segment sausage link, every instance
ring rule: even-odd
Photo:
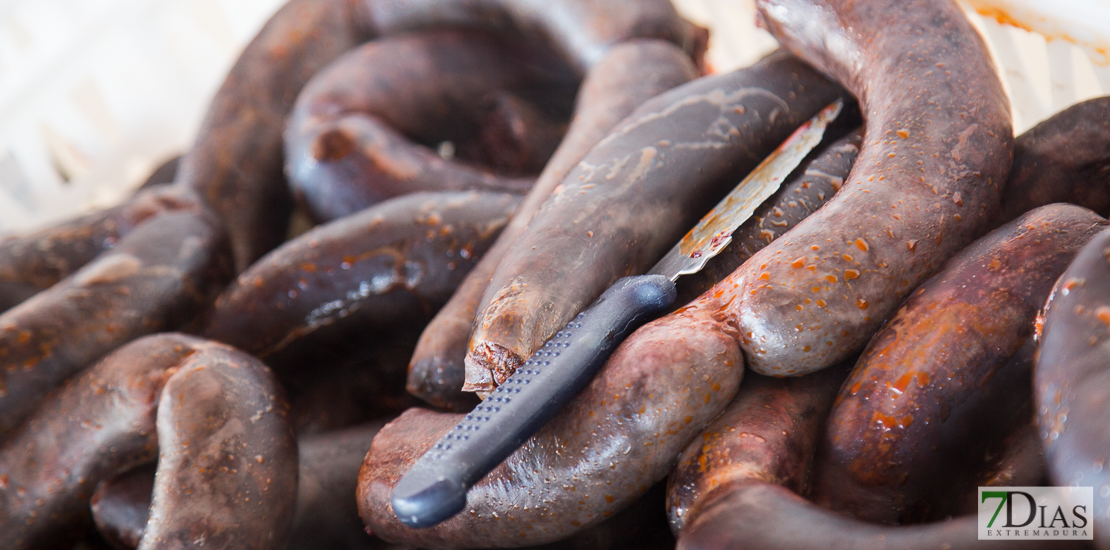
[[[238,491],[215,496],[200,487],[188,497],[200,509],[215,509],[235,500],[239,508],[206,521],[236,521],[245,529],[232,531],[242,547],[249,547],[250,526],[265,534],[280,534],[293,510],[296,457],[288,417],[288,407],[266,368],[251,357],[225,346],[178,334],[162,334],[143,338],[121,348],[56,391],[0,451],[0,547],[13,550],[63,548],[91,525],[89,498],[99,482],[160,456],[159,473],[166,478],[176,468],[209,478],[209,487],[233,487]],[[172,489],[155,498],[154,516],[171,520],[185,517],[173,507]],[[182,453],[177,443],[186,432],[196,445]],[[200,453],[196,462],[180,462],[191,452]],[[253,479],[259,492],[243,489]],[[203,536],[215,540],[216,530],[189,539]],[[181,399],[190,404],[183,410],[176,408]],[[215,497],[204,505],[201,494]],[[218,456],[204,458],[205,452],[217,452]],[[238,408],[237,417],[226,416]]]
[[[1045,306],[1043,331],[1040,350],[1034,372],[1034,390],[1038,425],[1051,480],[1057,485],[1094,487],[1094,504],[1092,521],[1096,547],[1110,549],[1110,473],[1106,466],[1110,430],[1105,420],[1109,413],[1110,372],[1107,368],[1110,356],[1110,271],[1110,230],[1105,230],[1087,244],[1060,278]]]
[[[983,541],[978,540],[976,516],[965,516],[931,524],[894,527],[870,524],[839,515],[814,505],[782,486],[753,479],[726,492],[722,491],[714,502],[707,504],[698,521],[689,525],[678,543],[678,550],[874,550],[968,550],[984,548]],[[1004,547],[1024,550],[1050,550],[1087,547],[1084,541],[1040,540],[1007,540]]]
[[[75,373],[126,342],[150,333],[188,327],[204,310],[231,275],[230,256],[226,236],[210,217],[185,211],[162,214],[137,227],[116,245],[63,281],[0,315],[0,441],[36,408],[50,390]]]
[[[819,208],[836,193],[847,176],[857,156],[862,136],[862,130],[856,130],[811,154],[784,182],[776,193],[757,208],[751,218],[734,231],[731,242],[704,266],[699,272],[681,277],[677,283],[679,295],[677,303],[687,303],[732,273],[757,251],[781,236]],[[853,118],[846,113],[840,117]],[[826,130],[831,133],[833,128]]]
[[[696,73],[688,57],[673,45],[657,40],[634,40],[614,46],[587,74],[580,88],[573,120],[564,138],[515,215],[492,246],[467,275],[457,291],[425,328],[412,358],[407,387],[409,392],[434,405],[457,410],[470,410],[476,402],[472,394],[461,392],[464,380],[464,361],[471,330],[480,301],[496,266],[526,227],[535,212],[578,161],[620,121],[646,100],[694,78]]]
[[[1082,207],[1058,204],[1038,208],[985,236],[951,259],[943,271],[917,289],[869,344],[833,407],[818,476],[818,501],[835,510],[842,510],[864,520],[881,523],[912,523],[951,511],[937,508],[955,504],[954,492],[970,458],[981,455],[990,439],[1029,398],[1031,353],[1015,355],[1032,335],[1036,314],[1061,272],[1086,242],[1107,225],[1107,221]],[[938,479],[953,480],[940,485]]]
[[[152,498],[150,518],[138,548],[142,550],[193,548],[198,540],[213,548],[264,550],[282,550],[287,543],[296,502],[298,460],[290,413],[281,387],[265,365],[242,352],[222,346],[212,346],[188,360],[166,382],[157,405],[156,423],[159,457]]]
[[[537,173],[562,138],[563,125],[577,82],[570,69],[559,70],[559,61],[536,50],[485,32],[443,29],[381,38],[346,53],[313,77],[299,96],[285,133],[286,171],[295,194],[317,220],[326,221],[348,215],[387,198],[411,192],[475,190],[525,193],[535,180],[524,175]],[[459,161],[443,159],[425,146],[448,141],[454,143]],[[555,107],[549,117],[512,94],[537,96],[541,104]]]
[[[283,373],[301,352],[312,353],[310,344],[336,340],[332,337],[353,329],[358,332],[399,330],[402,326],[421,327],[447,299],[476,259],[488,248],[519,202],[518,196],[472,192],[432,194],[420,193],[397,198],[356,214],[315,228],[283,245],[249,268],[216,301],[214,312],[203,333],[206,337],[222,341],[261,357]]]
[[[653,38],[669,41],[691,53],[696,53],[700,45],[694,27],[683,20],[668,0],[639,0],[615,3],[607,0],[460,0],[445,2],[438,0],[391,0],[366,3],[367,18],[383,34],[425,27],[450,26],[476,27],[499,31],[516,31],[528,36],[539,36],[550,44],[581,73],[585,73],[605,56],[610,48],[621,42],[637,38]]]
[[[359,8],[365,0],[290,0],[268,22],[242,53],[212,100],[193,147],[182,159],[177,182],[194,189],[216,211],[228,228],[237,273],[284,240],[293,202],[282,173],[282,134],[286,117],[305,82],[323,66],[371,35]]]
[[[909,292],[942,267],[946,260],[984,232],[994,216],[1011,161],[1012,133],[1008,103],[984,44],[955,2],[948,0],[883,0],[863,3],[816,0],[760,0],[756,3],[763,22],[785,47],[844,84],[859,100],[867,122],[862,149],[847,181],[834,199],[739,268],[742,274],[740,315],[736,318],[749,366],[759,373],[800,375],[832,365],[859,351]]]
[[[199,203],[195,197],[180,189],[160,189],[142,192],[123,204],[56,225],[24,236],[9,236],[0,242],[0,311],[5,311],[55,284],[81,267],[106,250],[117,244],[119,240],[147,220],[162,213],[184,210],[200,213]]]
[[[755,480],[782,486],[796,493],[804,493],[808,487],[810,471],[820,432],[840,385],[846,374],[846,369],[829,369],[823,373],[800,378],[776,379],[755,375],[749,376],[725,412],[696,437],[680,456],[668,479],[667,513],[672,531],[677,535],[684,533],[685,526],[694,522],[717,493],[729,491],[734,484]]]
[[[368,549],[384,546],[380,540],[369,537],[364,530],[353,499],[359,468],[373,438],[385,421],[377,421],[354,428],[298,438],[298,459],[297,504],[288,545],[289,549],[329,548]],[[156,469],[152,465],[137,468],[115,478],[101,482],[92,498],[91,510],[98,530],[114,547],[129,550],[137,547],[148,522]]]
[[[466,391],[491,391],[513,373],[526,358],[620,277],[645,271],[732,187],[801,124],[842,93],[841,89],[787,53],[778,51],[751,67],[723,75],[706,77],[671,90],[646,102],[585,156],[539,210],[499,264],[484,295],[466,359]]]
[[[1057,202],[1067,202],[1089,208],[1104,216],[1110,214],[1110,97],[1101,97],[1082,102],[1058,113],[1024,133],[1015,140],[1013,164],[996,222],[998,226],[1036,207]]]
[[[465,511],[427,530],[404,527],[393,514],[389,498],[394,485],[419,457],[462,419],[462,415],[411,409],[383,428],[374,441],[360,472],[358,495],[360,514],[368,528],[383,539],[428,548],[510,547],[544,543],[568,537],[622,510],[665,476],[678,452],[734,397],[743,373],[742,358],[733,334],[710,314],[716,309],[699,302],[641,328],[620,346],[591,384],[538,433],[470,490]],[[715,301],[711,294],[702,299]]]

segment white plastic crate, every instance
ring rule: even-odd
[[[26,230],[121,200],[162,160],[189,147],[210,99],[240,51],[284,0],[0,0],[0,231]],[[1074,102],[1110,93],[1110,0],[960,0],[989,44],[1012,101],[1016,132],[1021,132]],[[708,61],[719,72],[749,64],[776,47],[774,39],[754,25],[754,0],[673,0],[684,16],[712,30]]]

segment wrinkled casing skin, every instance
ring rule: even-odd
[[[891,524],[917,522],[950,510],[934,508],[959,505],[959,478],[968,474],[968,465],[1010,421],[1009,417],[1028,400],[1030,357],[1010,360],[1033,334],[1035,319],[1054,282],[1081,247],[1108,223],[1084,207],[1058,204],[1037,208],[980,239],[949,261],[944,270],[917,289],[869,344],[843,388],[830,417],[819,476],[818,499],[830,509],[843,511],[866,521]]]
[[[435,313],[510,218],[520,199],[511,195],[468,192],[433,194],[414,194],[394,199],[363,212],[317,227],[278,248],[243,273],[219,297],[203,335],[230,344],[267,359],[284,370],[286,361],[279,354],[295,343],[302,348],[354,325],[360,332],[396,330],[403,325],[420,326]]]
[[[842,90],[790,55],[778,51],[751,67],[723,75],[705,77],[648,100],[587,154],[539,210],[497,268],[486,291],[466,358],[467,385],[464,389],[491,390],[501,383],[531,354],[620,277],[645,272],[750,170],[787,138],[794,129],[840,95]]]
[[[1052,484],[1091,486],[1094,492],[1093,529],[1098,548],[1110,548],[1110,471],[1107,466],[1110,432],[1106,419],[1110,411],[1110,269],[1110,231],[1103,231],[1087,244],[1060,278],[1045,306],[1045,317],[1039,356],[1035,367],[1034,388],[1039,429]]]
[[[227,237],[211,217],[183,211],[161,214],[133,230],[116,245],[66,279],[0,315],[0,440],[30,414],[50,390],[67,378],[128,341],[150,333],[185,328],[207,308],[215,295],[231,276]]]
[[[677,535],[701,513],[703,503],[712,501],[717,491],[727,492],[734,483],[755,480],[780,485],[802,495],[807,488],[812,461],[816,450],[820,432],[846,369],[829,369],[826,373],[795,379],[774,379],[756,375],[747,377],[735,398],[722,415],[711,424],[683,451],[669,477],[667,511],[672,531]]]
[[[800,375],[832,365],[857,352],[910,292],[944,265],[945,261],[988,229],[1010,168],[1013,136],[1008,102],[984,44],[953,0],[933,0],[852,2],[789,0],[757,0],[762,22],[783,46],[840,82],[859,99],[866,122],[863,145],[850,176],[836,195],[823,207],[755,256],[741,268],[743,300],[738,319],[747,360],[752,370],[769,375]]]
[[[674,45],[658,40],[633,40],[614,46],[587,74],[580,88],[574,116],[565,136],[515,215],[493,245],[466,277],[456,292],[426,327],[413,354],[407,388],[413,394],[434,405],[459,411],[470,410],[476,402],[473,394],[461,391],[464,381],[464,360],[475,315],[494,270],[527,225],[533,215],[576,163],[620,121],[646,100],[694,78],[697,72],[689,57]]]

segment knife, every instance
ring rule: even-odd
[[[776,192],[783,181],[823,138],[825,128],[842,110],[842,100],[835,101],[805,123],[729,193],[646,274],[621,278],[533,354],[505,381],[415,463],[394,488],[392,495],[393,512],[404,525],[414,528],[432,527],[465,509],[467,490],[492,470],[551,419],[569,401],[584,388],[623,339],[636,328],[670,309],[676,297],[675,281],[682,275],[697,272],[731,241],[732,233],[754,213],[755,208]]]

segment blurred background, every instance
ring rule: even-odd
[[[212,97],[241,50],[284,0],[0,0],[0,232],[24,231],[122,200],[165,160],[187,150]],[[965,0],[963,6],[988,42],[1014,107],[1015,131],[1021,132],[1071,103],[1110,92],[1110,0]],[[776,47],[773,39],[755,26],[753,0],[673,0],[680,13],[711,30],[709,63],[717,72],[747,65]]]

